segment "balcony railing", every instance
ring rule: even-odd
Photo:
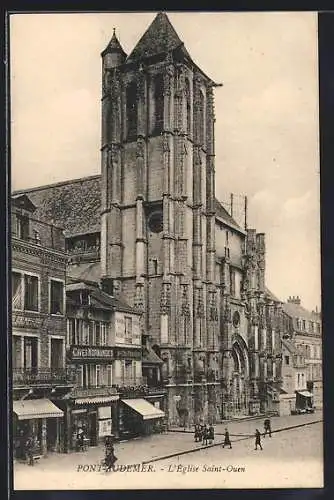
[[[73,371],[67,368],[59,369],[51,369],[47,368],[33,369],[16,368],[12,370],[13,376],[13,386],[32,385],[66,385],[74,383],[75,377]]]

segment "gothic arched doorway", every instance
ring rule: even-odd
[[[249,412],[249,365],[248,350],[246,344],[242,338],[238,335],[234,340],[232,349],[233,367],[233,374],[231,382],[230,400],[231,408],[231,413],[234,415],[247,415]]]

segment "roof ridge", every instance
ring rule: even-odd
[[[85,176],[78,178],[66,180],[34,187],[17,190],[13,191],[11,196],[13,196],[23,194],[30,192],[43,191],[41,190],[47,189],[51,187],[60,186],[68,184],[79,183],[83,181],[95,179],[93,178],[101,178],[101,174],[92,174],[94,175]]]

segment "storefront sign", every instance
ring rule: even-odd
[[[72,360],[77,359],[79,360],[84,359],[105,359],[109,360],[114,359],[114,355],[113,348],[109,347],[92,347],[72,346],[71,351],[71,356]]]
[[[117,359],[131,359],[140,360],[142,356],[142,354],[141,349],[132,349],[120,348],[116,347],[114,351],[116,360]]]
[[[105,419],[103,420],[99,420],[99,437],[104,437],[111,434],[112,428],[112,419]]]

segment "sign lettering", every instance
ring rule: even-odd
[[[108,359],[113,359],[114,355],[113,348],[90,347],[73,347],[71,352],[72,358],[87,359],[95,358]]]

